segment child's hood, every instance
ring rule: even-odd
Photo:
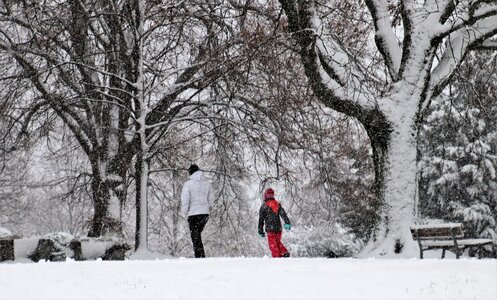
[[[278,213],[279,207],[280,206],[279,202],[273,198],[271,199],[267,199],[265,202],[265,203],[274,213]]]

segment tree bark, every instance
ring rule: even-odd
[[[111,180],[102,180],[102,177],[98,175],[94,175],[91,184],[94,213],[92,220],[89,223],[88,237],[97,237],[105,235],[114,235],[120,237],[123,235],[122,228],[122,223],[120,217],[121,208],[125,200],[124,184],[124,175],[123,176],[115,175],[115,179]]]
[[[104,182],[98,178],[93,178],[92,183],[92,193],[94,212],[92,220],[90,222],[90,226],[88,234],[88,237],[98,237],[104,235],[108,232],[113,231],[118,228],[114,228],[115,223],[109,216],[110,191],[105,182]]]
[[[372,114],[372,118],[377,119],[373,122],[368,122],[362,123],[370,140],[370,145],[372,149],[373,163],[375,176],[372,188],[372,191],[375,197],[371,204],[375,212],[381,212],[385,199],[386,166],[388,159],[388,153],[392,130],[392,126],[387,120],[386,122],[384,115],[379,111]],[[379,214],[375,216],[374,227],[378,228],[381,222],[382,216]],[[373,238],[377,238],[377,232],[373,231]]]
[[[373,157],[375,169],[375,181],[373,189],[375,193],[379,198],[380,210],[378,231],[369,245],[362,251],[365,256],[381,256],[391,253],[399,253],[406,250],[412,252],[416,245],[412,240],[409,229],[414,220],[414,212],[416,200],[416,181],[417,167],[416,163],[417,147],[417,132],[415,124],[415,114],[404,113],[391,119],[388,126],[385,124],[379,128],[367,130],[373,150]],[[369,134],[371,130],[375,134]],[[376,134],[381,131],[384,134]]]
[[[135,197],[136,201],[135,205],[136,211],[135,250],[141,249],[143,251],[148,251],[148,206],[147,187],[149,175],[149,166],[148,162],[140,152],[137,156],[136,167],[136,193]]]

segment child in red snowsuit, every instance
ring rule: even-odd
[[[281,241],[282,233],[282,229],[280,217],[285,221],[284,227],[288,230],[292,227],[290,221],[285,211],[279,202],[274,197],[274,191],[272,188],[268,188],[264,194],[264,203],[261,207],[259,213],[259,218],[258,231],[260,236],[264,237],[266,231],[268,240],[269,247],[273,257],[289,257],[290,255],[288,251],[282,243]],[[265,226],[265,233],[264,230],[264,224]]]

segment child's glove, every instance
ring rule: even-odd
[[[284,228],[287,230],[290,230],[291,228],[291,224],[284,224]]]
[[[263,238],[265,237],[265,233],[259,233],[260,237]]]

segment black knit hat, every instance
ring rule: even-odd
[[[197,171],[199,171],[199,167],[195,164],[192,164],[189,168],[188,170],[190,175],[191,175]]]

